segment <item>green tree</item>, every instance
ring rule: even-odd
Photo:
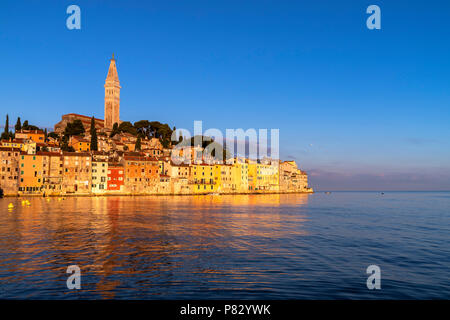
[[[61,141],[60,146],[62,151],[71,152],[75,152],[74,148],[73,147],[68,145],[69,139],[69,137],[64,135]]]
[[[141,138],[139,135],[136,141],[135,147],[135,151],[141,151]]]
[[[28,120],[25,120],[23,124],[21,129],[24,130],[39,130],[39,127],[33,125],[29,125]]]
[[[77,119],[70,123],[67,123],[64,133],[65,136],[84,135],[85,131],[85,129],[81,121],[82,120]]]
[[[150,134],[150,122],[147,120],[141,120],[134,123],[134,128],[137,130],[138,134],[142,136],[142,137],[146,137],[148,138]]]
[[[129,133],[135,136],[139,133],[138,132],[134,126],[129,122],[127,121],[123,121],[118,127],[119,132],[124,132]]]
[[[98,151],[98,143],[97,132],[95,126],[95,119],[93,116],[91,119],[91,125],[90,130],[91,138],[90,149],[93,151]]]
[[[48,132],[48,137],[50,137],[54,139],[58,139],[59,138],[58,134],[54,132],[50,132],[49,134]]]
[[[5,140],[9,140],[10,136],[9,127],[9,116],[7,113],[6,117],[6,121],[5,124],[4,131],[1,136],[1,139]]]
[[[19,118],[18,116],[17,121],[15,127],[15,132],[19,132],[22,128],[20,116]]]
[[[110,135],[111,138],[115,136],[115,135],[119,133],[119,131],[118,127],[119,127],[118,123],[114,123],[113,126],[112,131]]]

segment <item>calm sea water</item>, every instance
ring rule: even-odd
[[[145,197],[115,197],[50,199],[30,198],[30,207],[21,205],[21,199],[0,199],[0,299],[184,299],[425,299],[450,298],[450,193],[419,193],[333,192],[333,194],[291,195]],[[368,290],[366,268],[374,263],[381,268],[381,291]],[[81,268],[81,290],[68,290],[66,268],[74,263]],[[9,211],[7,207],[11,201],[16,207]]]

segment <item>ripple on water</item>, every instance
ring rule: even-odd
[[[450,197],[449,193],[389,193],[382,197],[376,193],[351,193],[337,192],[330,195],[278,195],[186,197],[119,197],[71,198],[61,201],[31,198],[29,207],[20,205],[17,198],[15,209],[8,213],[7,204],[12,201],[0,198],[0,298],[11,299],[101,299],[105,298],[128,299],[336,299],[446,299],[450,294],[450,247],[450,221],[449,217]],[[366,267],[371,264],[380,265],[382,273],[382,290],[377,292],[366,289]],[[79,265],[82,273],[82,290],[74,292],[66,289],[66,267],[73,264]]]

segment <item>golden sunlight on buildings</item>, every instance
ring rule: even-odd
[[[308,178],[306,173],[298,168],[294,161],[282,161],[275,159],[251,159],[239,157],[229,158],[223,164],[223,159],[217,159],[211,156],[204,156],[204,147],[188,145],[186,148],[176,149],[171,141],[162,139],[163,134],[171,135],[173,131],[168,125],[144,120],[138,121],[139,125],[120,120],[120,85],[115,57],[111,58],[104,86],[104,120],[73,113],[63,115],[61,121],[54,126],[54,132],[18,129],[15,135],[0,141],[1,168],[0,187],[6,195],[115,195],[222,194],[280,193],[309,193],[314,191],[308,185]],[[154,133],[159,127],[159,134]]]

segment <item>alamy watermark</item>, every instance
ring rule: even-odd
[[[71,15],[67,18],[66,23],[66,27],[70,30],[77,29],[77,30],[81,29],[81,10],[79,6],[77,5],[71,5],[67,7],[66,13]]]
[[[224,134],[220,129],[212,128],[203,131],[203,125],[202,121],[194,121],[194,131],[192,135],[188,129],[177,129],[172,133],[171,140],[174,146],[171,153],[171,159],[173,163],[178,164],[206,163],[223,164],[223,163],[232,164],[239,158],[255,159],[279,160],[279,129],[258,129],[250,128],[244,131],[242,128],[236,129],[226,129]]]
[[[66,21],[66,27],[70,30],[81,30],[81,10],[79,6],[73,4],[68,6],[65,13],[70,15]],[[375,29],[380,30],[381,28],[381,8],[377,5],[371,5],[366,8],[366,13],[371,15],[366,19],[366,24],[367,28],[371,30]]]
[[[66,282],[67,288],[71,290],[76,289],[81,289],[81,271],[78,265],[71,265],[67,267],[66,273],[71,274],[68,278]]]
[[[381,270],[379,266],[375,265],[371,265],[367,267],[366,272],[368,274],[370,274],[366,282],[367,287],[370,291],[375,289],[380,290],[381,288]]]
[[[381,10],[379,6],[375,5],[371,5],[367,8],[366,13],[368,14],[372,14],[367,18],[366,25],[369,30],[377,29],[377,30],[381,29]]]

